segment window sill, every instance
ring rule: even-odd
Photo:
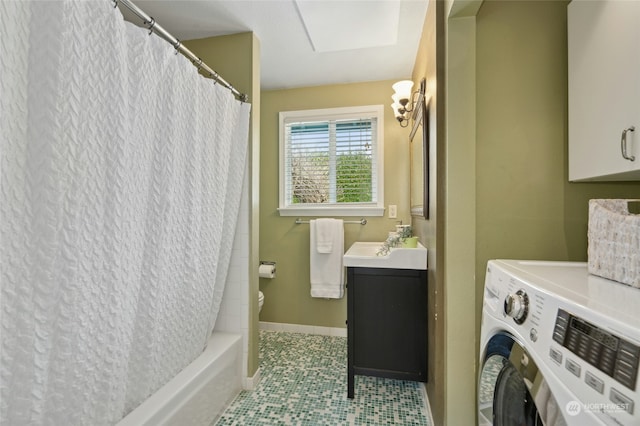
[[[384,216],[384,207],[373,206],[369,207],[360,206],[356,207],[344,207],[328,206],[324,207],[318,206],[312,207],[293,207],[279,208],[278,211],[280,216],[324,216],[376,216],[380,217]]]

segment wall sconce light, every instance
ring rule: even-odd
[[[421,81],[419,90],[412,93],[413,81],[409,80],[405,80],[399,81],[392,85],[395,93],[391,96],[393,100],[391,106],[394,112],[394,114],[401,127],[407,127],[410,117],[415,120],[415,116],[419,110],[418,106],[421,105],[423,98],[424,100],[426,83],[424,77]]]

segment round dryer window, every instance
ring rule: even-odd
[[[479,411],[478,416],[480,426],[512,426],[516,425],[531,426],[566,426],[566,422],[540,371],[525,349],[510,335],[504,333],[494,335],[488,343],[482,363],[479,383],[478,406]]]

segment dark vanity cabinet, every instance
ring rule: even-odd
[[[348,342],[348,398],[354,398],[354,375],[367,375],[395,379],[427,382],[427,270],[348,267],[347,272],[347,285],[348,305],[347,320]]]

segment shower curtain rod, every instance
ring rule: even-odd
[[[225,80],[217,73],[186,47],[177,39],[156,22],[154,18],[150,16],[129,0],[112,0],[116,8],[120,3],[127,8],[139,18],[143,20],[144,25],[148,25],[147,29],[151,32],[155,33],[171,44],[174,48],[185,56],[199,69],[201,69],[208,73],[214,80],[230,90],[235,95],[237,99],[243,102],[248,102],[248,95],[241,93]]]

